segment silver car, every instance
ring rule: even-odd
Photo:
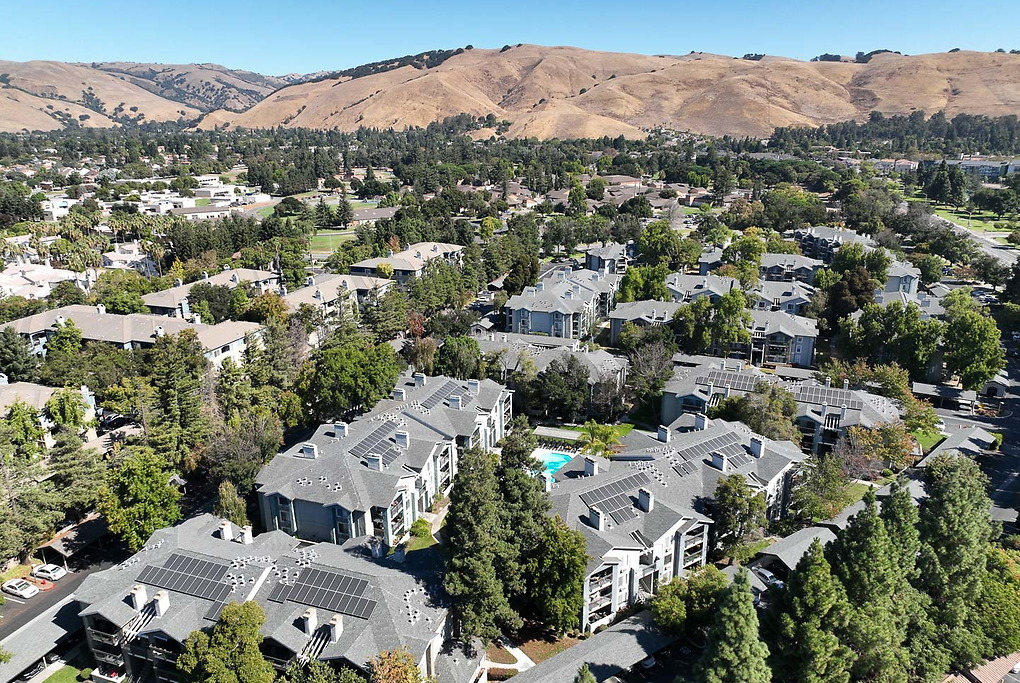
[[[24,579],[12,579],[2,584],[2,591],[23,599],[28,599],[33,597],[39,593],[39,589]]]
[[[43,564],[33,568],[31,572],[32,576],[48,580],[53,582],[57,581],[66,576],[67,572],[64,568],[53,564]]]

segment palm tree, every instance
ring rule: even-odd
[[[614,451],[619,442],[619,436],[615,427],[610,425],[603,425],[593,420],[589,420],[583,426],[585,430],[578,441],[583,445],[580,452],[605,457],[609,457]]]

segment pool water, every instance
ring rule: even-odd
[[[550,476],[555,474],[559,470],[575,456],[569,454],[556,452],[545,449],[538,449],[532,454],[535,458],[542,462],[545,467],[545,473]]]

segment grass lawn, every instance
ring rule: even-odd
[[[939,216],[975,231],[1002,231],[994,226],[994,222],[999,222],[992,213],[976,211],[971,215],[966,210],[958,210],[947,207],[937,207],[933,209],[935,214]],[[968,216],[970,216],[970,223],[968,226]]]
[[[257,209],[256,214],[261,218],[266,218],[273,215],[275,208],[274,206],[267,206]]]
[[[59,669],[55,671],[45,679],[46,683],[75,683],[80,670],[91,665],[84,653],[79,649],[78,654]]]
[[[430,535],[423,537],[418,537],[412,535],[407,543],[405,552],[410,553],[418,550],[422,550],[436,545],[437,542],[434,536]]]
[[[341,242],[355,239],[354,232],[323,232],[319,231],[310,241],[310,252],[330,252],[338,246]]]
[[[634,425],[629,423],[622,423],[613,426],[616,431],[617,438],[621,438],[633,430]],[[582,426],[562,426],[561,428],[573,431],[584,432],[587,430]]]
[[[195,203],[196,207],[210,206],[211,202],[210,198],[196,198]]]
[[[851,504],[860,500],[864,497],[868,490],[874,488],[864,483],[855,482],[850,485],[847,490],[847,496],[848,504]]]
[[[16,578],[22,578],[28,576],[33,566],[40,563],[34,559],[30,565],[20,564],[16,565],[7,571],[0,574],[0,583]]]
[[[924,453],[926,454],[932,450],[936,445],[942,441],[945,437],[936,431],[930,432],[923,432],[918,430],[913,433]]]
[[[503,648],[494,643],[489,645],[488,649],[486,651],[486,658],[493,662],[504,664],[516,664],[516,659],[513,655]]]

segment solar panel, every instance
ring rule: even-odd
[[[452,394],[457,392],[460,386],[457,382],[450,380],[426,399],[422,402],[422,406],[427,409],[431,409],[438,406]]]
[[[853,393],[847,390],[829,387],[809,385],[798,387],[796,394],[797,401],[816,404],[826,404],[840,407],[845,404],[851,410],[862,410],[863,402],[856,398]]]
[[[218,603],[225,602],[231,591],[231,586],[220,580],[228,569],[227,565],[222,565],[175,554],[162,567],[153,565],[146,566],[138,576],[138,582]],[[198,573],[193,573],[183,568],[191,567]]]
[[[638,472],[615,482],[610,483],[582,494],[581,499],[589,507],[597,507],[603,512],[610,515],[617,524],[621,524],[637,516],[630,493],[652,481],[645,472]]]
[[[277,584],[270,593],[269,600],[281,603],[289,601],[365,619],[370,617],[377,603],[373,600],[362,597],[369,586],[368,582],[362,579],[341,573],[311,568],[305,568],[292,585]]]
[[[390,420],[385,420],[368,435],[349,450],[354,457],[361,458],[371,455],[381,456],[384,465],[390,465],[399,455],[399,450],[389,444],[388,440],[389,434],[399,426],[397,422]]]
[[[673,469],[678,475],[682,477],[696,474],[697,468],[693,463],[685,461],[674,465]]]
[[[745,392],[750,392],[755,390],[759,382],[768,380],[756,374],[731,372],[716,370],[711,370],[707,376],[700,376],[695,380],[697,384],[705,385],[712,383],[718,389],[728,386],[735,390]]]

